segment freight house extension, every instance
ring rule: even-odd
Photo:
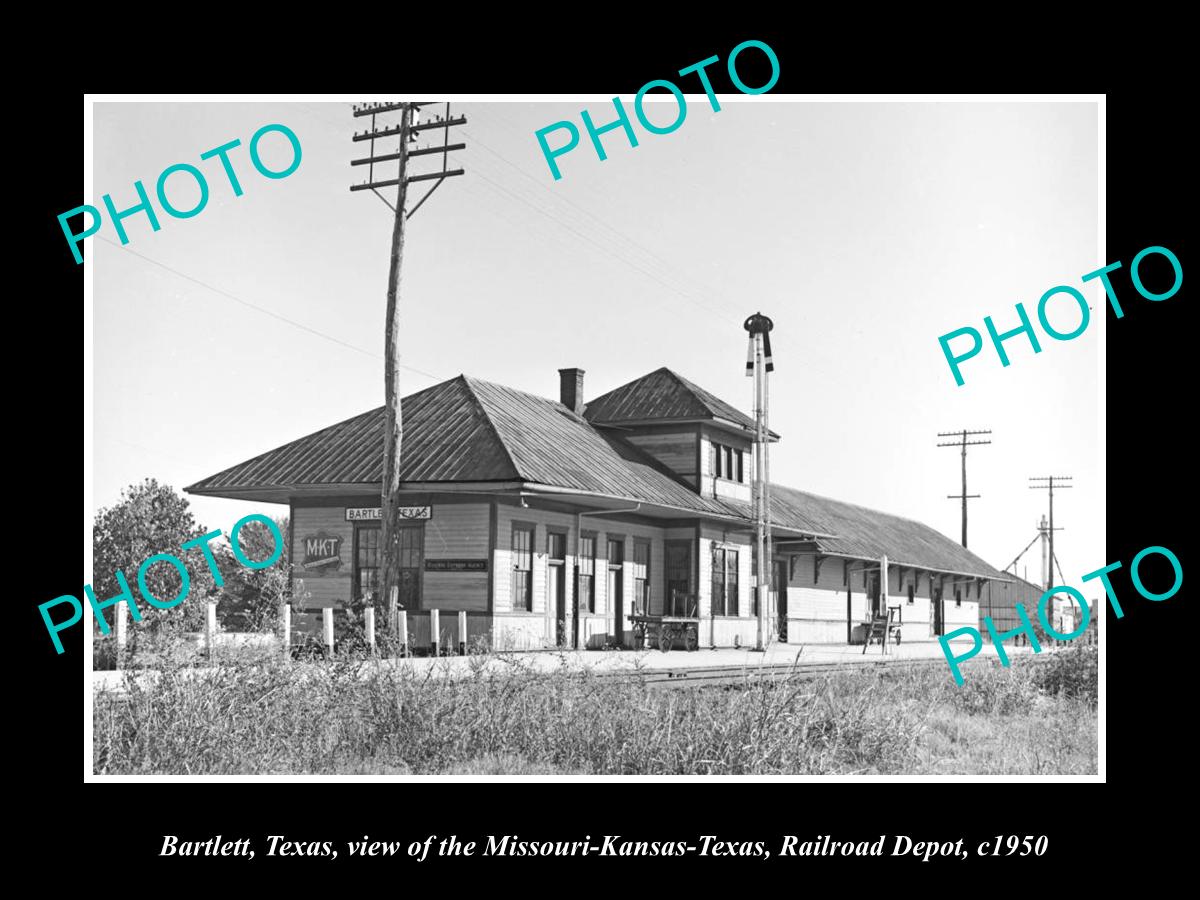
[[[453,631],[458,610],[467,612],[469,638],[484,637],[494,650],[634,645],[631,613],[661,614],[673,596],[694,598],[701,618],[699,641],[703,647],[752,646],[755,640],[751,490],[753,419],[665,367],[584,403],[583,370],[562,369],[559,402],[462,375],[403,398],[401,581],[399,604],[409,613],[410,641],[427,645],[430,610],[437,609]],[[861,643],[871,616],[899,606],[902,641],[929,640],[963,625],[978,625],[979,608],[1013,606],[1008,577],[931,527],[918,522],[773,484],[771,513],[775,538],[769,616],[773,637],[792,643]],[[185,488],[192,494],[289,504],[292,559],[310,597],[294,616],[295,629],[318,632],[322,608],[342,609],[350,599],[371,598],[381,610],[380,527],[384,418],[382,406],[227,469]]]

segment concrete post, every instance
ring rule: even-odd
[[[376,649],[375,622],[375,609],[372,607],[367,607],[364,611],[364,628],[366,641],[371,652],[374,653]]]
[[[400,656],[405,657],[409,656],[408,649],[408,633],[407,612],[403,610],[399,610],[397,614],[397,638],[400,644],[399,649]]]
[[[284,657],[286,658],[290,657],[291,610],[291,603],[283,604],[281,612],[281,644]]]
[[[434,609],[430,611],[430,637],[432,654],[436,657],[440,655],[440,625],[439,610]]]
[[[459,655],[466,655],[467,649],[467,615],[465,611],[458,611],[458,619]]]
[[[323,631],[324,643],[329,655],[333,655],[334,645],[334,639],[333,608],[325,608],[322,610],[323,624]]]
[[[128,623],[129,614],[127,601],[121,600],[116,605],[114,609],[116,652],[116,668],[120,669],[124,666],[127,641]]]
[[[206,647],[209,658],[212,659],[215,652],[215,639],[217,632],[217,615],[216,617],[217,606],[216,602],[210,601],[207,603],[205,632],[206,638]]]

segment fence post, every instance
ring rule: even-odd
[[[121,669],[124,665],[127,640],[128,618],[128,607],[126,601],[120,600],[114,610],[116,638],[116,668]]]
[[[398,586],[393,586],[390,590],[389,594],[388,609],[388,619],[389,625],[396,627],[397,631],[400,635],[401,644],[407,644],[407,639],[406,633],[399,627],[399,619],[405,615],[400,610],[398,602]]]
[[[366,641],[372,654],[375,652],[376,647],[375,624],[375,609],[372,607],[367,607],[364,611],[364,628]]]
[[[466,655],[467,651],[467,615],[465,611],[458,611],[458,619],[459,655]]]
[[[397,626],[397,636],[400,643],[399,650],[400,656],[405,657],[409,656],[408,649],[408,633],[407,612],[401,609],[397,614],[398,625]]]
[[[322,610],[323,622],[323,630],[324,642],[329,655],[332,656],[334,648],[333,608],[327,607]]]
[[[290,654],[291,614],[292,611],[290,602],[282,605],[281,614],[281,623],[282,629],[281,640],[281,644],[284,657],[288,658]]]
[[[438,609],[432,609],[430,612],[430,630],[431,650],[434,657],[440,656],[440,622]]]
[[[210,601],[207,603],[205,628],[206,642],[206,647],[210,660],[213,658],[215,650],[215,638],[217,630],[217,618],[216,616],[217,606],[216,602]]]

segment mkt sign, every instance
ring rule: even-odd
[[[341,552],[343,541],[342,537],[321,532],[316,534],[304,536],[303,541],[304,556],[300,567],[305,571],[312,574],[325,574],[338,570],[342,565]]]

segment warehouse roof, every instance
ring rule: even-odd
[[[956,542],[929,526],[917,521],[778,485],[771,485],[772,518],[799,524],[819,535],[826,534],[835,537],[818,537],[816,543],[819,550],[828,554],[873,559],[886,554],[890,563],[915,566],[939,571],[1003,579],[1008,577]]]
[[[463,375],[402,398],[403,437],[400,480],[410,484],[502,483],[634,501],[688,515],[751,523],[753,516],[749,502],[703,496],[648,454],[613,433],[595,429],[588,418],[607,410],[649,412],[656,408],[668,414],[695,411],[682,393],[660,408],[608,400],[599,410],[589,403],[583,418],[556,401]],[[383,480],[384,407],[379,407],[284,445],[185,487],[188,493],[283,502],[297,494],[379,488]],[[937,531],[921,523],[780,486],[772,486],[772,519],[777,527],[813,539],[822,552],[873,559],[885,552],[894,563],[985,577],[1004,577],[988,564]],[[744,415],[665,369],[645,377],[659,384],[676,378],[681,389],[729,422]]]

